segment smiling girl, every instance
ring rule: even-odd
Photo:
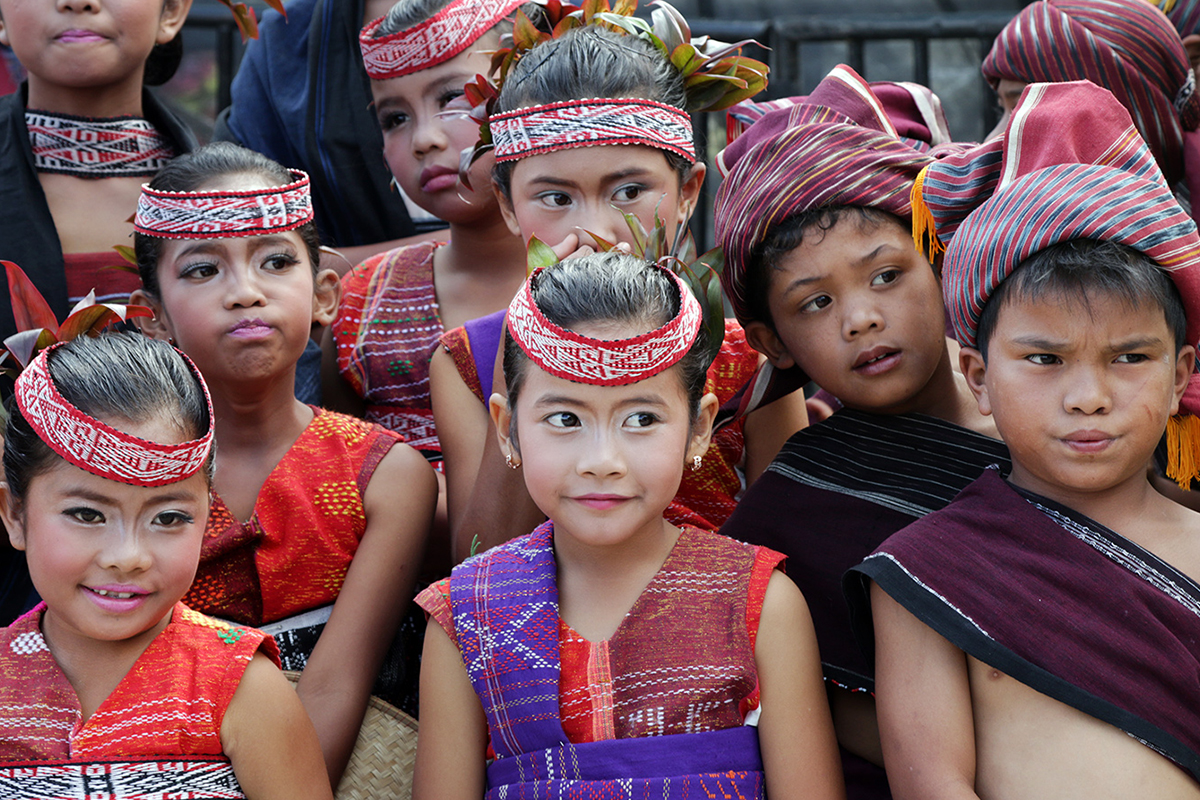
[[[196,142],[186,127],[144,88],[170,79],[183,53],[179,35],[192,0],[0,0],[0,44],[10,46],[28,73],[28,80],[16,93],[0,99],[0,206],[9,211],[0,218],[0,257],[21,264],[59,319],[94,287],[98,299],[125,302],[139,282],[112,248],[127,241],[141,185],[173,156],[191,150]],[[0,339],[17,332],[6,287],[0,286]]]
[[[333,313],[335,274],[318,270],[308,177],[237,146],[220,143],[175,160],[144,189],[137,216],[135,246],[144,287],[135,296],[157,314],[145,329],[157,338],[170,339],[191,356],[212,387],[218,445],[213,502],[197,577],[187,601],[205,612],[245,624],[266,625],[280,642],[286,669],[304,669],[297,690],[316,727],[331,782],[336,786],[352,749],[372,687],[411,588],[436,503],[436,478],[422,457],[390,431],[350,417],[304,405],[292,395],[296,367],[313,322],[328,323]],[[379,687],[390,698],[395,687]]]
[[[0,775],[14,796],[95,796],[100,773],[111,796],[179,796],[217,787],[229,790],[219,796],[261,798],[329,798],[312,724],[278,668],[278,649],[262,632],[205,618],[180,602],[196,571],[206,517],[212,470],[213,410],[199,372],[172,347],[131,332],[79,338],[41,353],[18,377],[6,429],[0,511],[12,545],[26,552],[31,576],[44,602],[0,633]],[[40,774],[37,767],[70,760]]]
[[[579,257],[533,273],[510,305],[504,358],[508,400],[493,394],[490,407],[500,447],[549,521],[527,535],[459,565],[450,577],[418,596],[431,615],[422,665],[422,716],[413,798],[467,798],[539,795],[608,796],[619,784],[621,796],[677,798],[714,796],[834,798],[843,796],[835,743],[805,600],[778,568],[781,555],[662,518],[686,469],[704,457],[718,400],[704,390],[707,355],[698,300],[675,274],[627,255],[612,253]],[[488,744],[496,759],[484,768]]]

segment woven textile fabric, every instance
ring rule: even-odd
[[[73,305],[87,297],[94,290],[96,302],[127,305],[132,292],[143,287],[136,269],[114,251],[89,253],[68,253],[63,256],[68,301]]]
[[[42,637],[40,625],[45,606],[41,604],[0,633],[0,746],[0,761],[30,761],[59,759],[222,754],[219,733],[225,711],[253,655],[261,649],[278,664],[278,652],[272,640],[257,630],[232,625],[201,615],[180,603],[175,606],[169,624],[150,644],[116,688],[86,721],[82,719],[78,698]]]
[[[983,74],[995,87],[1002,78],[1028,83],[1088,80],[1111,91],[1130,114],[1170,184],[1180,181],[1185,173],[1182,152],[1184,131],[1195,130],[1200,122],[1200,98],[1195,91],[1195,78],[1179,36],[1169,21],[1153,4],[1139,0],[1043,0],[1028,5],[1000,34],[982,65]]]
[[[282,186],[246,191],[211,191],[173,192],[152,189],[143,184],[134,219],[134,227],[137,232],[155,237],[182,239],[257,236],[293,230],[312,220],[314,216],[309,177],[301,171],[290,170],[294,182]]]
[[[691,121],[687,113],[673,106],[639,98],[618,98],[614,99],[582,99],[518,109],[491,116],[489,123],[497,162],[511,161],[529,156],[566,149],[602,145],[643,145],[674,152],[692,161],[696,159]]]
[[[1164,12],[1182,37],[1197,34],[1200,30],[1200,0],[1155,0],[1154,5]]]
[[[193,800],[244,800],[245,796],[227,759],[190,757],[166,760],[39,762],[0,765],[0,800],[112,800],[142,800],[183,797]]]
[[[378,426],[334,412],[314,408],[314,418],[265,481],[257,497],[252,516],[245,523],[237,520],[214,492],[197,576],[184,601],[201,611],[250,626],[270,623],[335,601],[367,524],[362,497],[377,465],[400,437]]]
[[[423,451],[441,453],[433,420],[429,386],[428,362],[443,332],[434,283],[433,256],[440,243],[419,243],[372,257],[342,278],[342,301],[331,331],[336,345],[338,371],[366,404],[365,418],[396,432],[411,446]]]
[[[836,68],[819,84],[805,102],[768,113],[720,155],[727,174],[717,193],[714,210],[718,243],[725,249],[726,265],[720,279],[741,323],[751,322],[745,279],[751,256],[772,229],[792,215],[827,206],[859,206],[880,209],[904,219],[911,217],[910,191],[918,173],[934,159],[901,141],[878,99],[861,77],[844,65]]]
[[[94,119],[27,109],[25,115],[36,171],[63,174],[86,178],[130,177],[151,177],[176,154],[175,147],[147,120],[136,117],[121,117],[106,119]]]
[[[873,581],[910,612],[958,648],[1036,690],[1118,728],[1175,762],[1200,782],[1200,584],[1126,538],[1065,507],[1007,484],[995,470],[988,470],[950,504],[891,537],[847,577],[847,588],[862,643],[870,651],[873,643],[869,607],[869,581]]]
[[[360,36],[360,46],[365,69],[373,80],[384,80],[405,75],[431,67],[449,60],[465,50],[519,7],[526,0],[455,0],[425,21],[406,29],[387,36],[376,38],[375,33],[383,19],[376,20],[363,29]]]

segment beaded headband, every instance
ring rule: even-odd
[[[526,0],[504,0],[488,2],[477,0],[455,0],[424,22],[384,37],[374,38],[375,33],[386,17],[382,17],[369,24],[361,31],[359,39],[364,65],[369,76],[375,81],[399,77],[431,67],[454,58],[490,30],[509,14],[523,4]]]
[[[180,444],[169,445],[148,441],[120,431],[84,413],[70,403],[60,394],[49,372],[48,356],[59,344],[42,351],[17,377],[14,395],[21,412],[42,441],[69,463],[94,475],[122,483],[147,487],[157,487],[179,482],[197,473],[204,465],[212,446],[214,417],[209,393],[199,372],[190,359],[180,353],[203,389],[208,412],[209,428],[203,437]]]
[[[221,238],[263,235],[293,230],[311,221],[314,215],[308,175],[301,170],[288,170],[294,180],[286,185],[246,191],[208,191],[182,192],[160,191],[143,184],[134,221],[134,228],[138,233],[161,238],[185,239],[204,238]]]
[[[508,331],[528,357],[544,371],[565,380],[599,386],[617,386],[631,384],[651,377],[673,366],[689,351],[699,332],[703,314],[698,301],[681,279],[669,270],[655,265],[672,278],[679,291],[680,309],[675,318],[656,330],[629,339],[605,340],[585,336],[565,329],[548,320],[537,306],[532,293],[533,284],[542,269],[534,271],[514,298],[507,312]]]
[[[640,98],[574,100],[523,108],[490,116],[489,124],[497,163],[565,149],[601,145],[644,145],[674,152],[694,162],[695,154],[691,121],[687,113],[670,105]]]

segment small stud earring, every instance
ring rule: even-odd
[[[520,462],[514,459],[511,453],[507,453],[505,457],[505,462],[508,467],[513,470],[516,470],[520,468]]]
[[[702,456],[697,455],[693,457],[691,468],[693,472],[697,471],[701,468],[702,460]]]

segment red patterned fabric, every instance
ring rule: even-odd
[[[704,316],[699,303],[683,281],[669,270],[661,269],[674,280],[679,295],[679,311],[674,318],[656,330],[622,340],[603,340],[582,335],[558,326],[545,317],[534,300],[533,288],[542,270],[532,272],[512,301],[507,312],[508,331],[527,356],[545,372],[565,380],[599,386],[619,386],[635,383],[667,370],[685,356],[696,339]]]
[[[399,433],[409,445],[421,450],[440,452],[431,408],[428,368],[429,360],[443,331],[433,279],[433,255],[441,243],[424,242],[371,257],[342,278],[342,301],[332,329],[339,373],[366,402],[365,418]]]
[[[197,613],[181,603],[176,604],[167,627],[153,640],[111,694],[88,719],[83,721],[77,695],[47,646],[39,628],[46,605],[41,604],[0,632],[0,753],[0,761],[222,754],[219,734],[224,714],[253,655],[260,649],[278,665],[278,651],[273,640],[257,630],[229,625]]]
[[[39,172],[65,174],[86,178],[131,177],[151,177],[176,154],[174,147],[148,120],[132,116],[97,119],[32,110],[24,112],[34,159],[34,167]]]
[[[264,625],[335,601],[367,524],[362,497],[377,465],[400,437],[382,428],[342,414],[314,408],[315,417],[268,477],[259,492],[251,518],[244,523],[236,520],[215,493],[202,547],[199,571],[184,601],[205,613],[249,625]]]
[[[740,726],[759,701],[754,649],[767,582],[785,558],[776,552],[685,526],[675,547],[610,640],[589,643],[559,618],[558,629],[560,656],[559,709],[564,730],[570,743],[700,732]],[[424,589],[416,600],[457,644],[450,604],[450,578]],[[681,636],[682,626],[701,635]],[[723,697],[723,702],[703,702],[714,697]]]
[[[523,108],[490,116],[489,123],[497,163],[565,149],[603,145],[644,145],[676,153],[694,162],[696,158],[690,117],[685,111],[670,105],[639,98],[573,100]]]
[[[187,356],[180,354],[200,384],[206,399],[209,427],[204,436],[184,443],[170,445],[149,441],[123,432],[80,411],[60,394],[51,376],[48,361],[59,345],[57,344],[40,352],[18,376],[15,386],[16,402],[26,420],[42,441],[66,461],[94,475],[126,484],[148,487],[163,486],[183,480],[199,471],[207,459],[212,446],[214,416],[207,388],[200,374]]]
[[[299,170],[289,170],[293,179],[291,183],[266,189],[239,191],[212,191],[174,192],[152,189],[147,185],[143,185],[134,220],[134,227],[137,232],[155,237],[179,239],[257,236],[293,230],[311,221],[314,215],[308,174]]]
[[[384,80],[402,76],[431,67],[449,60],[465,50],[527,0],[454,0],[428,19],[416,25],[389,35],[376,38],[375,33],[385,18],[378,19],[363,28],[360,34],[360,46],[366,71],[373,80]]]
[[[71,253],[63,255],[67,294],[70,303],[74,305],[87,297],[90,292],[95,291],[95,301],[102,303],[128,304],[132,291],[143,288],[137,268],[127,262],[113,250],[90,253]]]

